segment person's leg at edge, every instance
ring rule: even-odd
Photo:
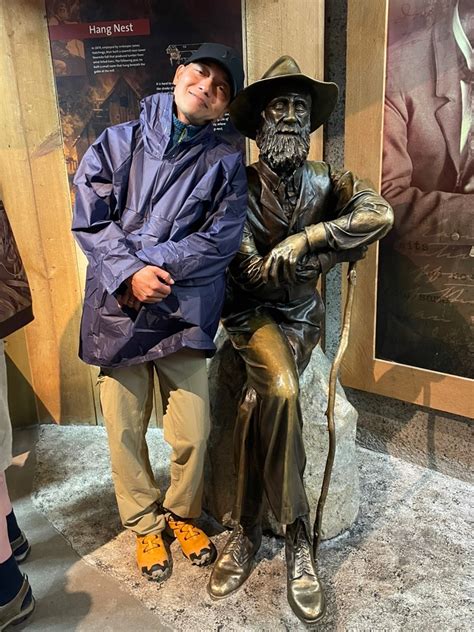
[[[192,520],[201,514],[204,462],[210,427],[208,378],[205,354],[198,350],[185,348],[155,361],[165,413],[163,421],[165,439],[172,448],[170,469],[171,481],[163,502],[169,531],[178,541],[185,556],[194,564],[201,566],[207,565],[215,559],[216,553],[215,547],[205,533],[194,524]]]
[[[27,577],[20,572],[9,542],[6,516],[11,512],[11,505],[8,493],[4,472],[0,472],[0,479],[0,625],[1,629],[12,623],[18,623],[28,617],[33,611],[35,604]]]
[[[31,551],[31,546],[26,536],[19,526],[16,517],[15,513],[7,494],[6,512],[7,510],[6,520],[8,533],[8,537],[15,559],[19,564],[25,560]]]
[[[10,416],[8,407],[6,366],[4,348],[4,341],[0,339],[0,437],[1,453],[3,454],[2,461],[0,468],[5,468],[10,464],[11,458],[11,453],[12,437]],[[2,501],[6,518],[8,534],[8,539],[15,559],[19,564],[26,559],[31,550],[31,547],[25,535],[18,525],[15,514],[8,495],[8,491],[5,489],[6,493]]]
[[[108,436],[113,479],[118,507],[123,525],[135,533],[137,537],[136,546],[137,564],[143,575],[150,580],[161,581],[167,578],[171,572],[172,562],[167,545],[162,536],[166,523],[160,503],[160,491],[157,486],[150,466],[146,436],[153,403],[153,363],[141,363],[130,367],[110,368],[102,368],[99,376],[101,405]]]

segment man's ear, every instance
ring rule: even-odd
[[[184,64],[180,64],[176,70],[173,80],[173,84],[176,85],[182,74],[183,73],[186,66]]]

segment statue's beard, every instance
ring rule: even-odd
[[[260,157],[277,173],[281,174],[293,172],[302,165],[307,158],[310,145],[310,127],[309,123],[303,127],[299,126],[289,126],[283,123],[276,124],[263,118],[262,123],[256,135],[256,143],[260,151]],[[296,133],[283,133],[281,132],[296,131]]]

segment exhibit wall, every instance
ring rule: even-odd
[[[368,10],[370,3],[348,2],[347,92],[345,126],[345,165],[369,178],[394,207],[395,223],[390,234],[359,264],[360,280],[354,307],[353,343],[346,354],[343,369],[344,383],[352,387],[472,418],[474,413],[473,382],[472,325],[474,321],[472,291],[472,218],[471,195],[453,189],[461,160],[459,145],[459,104],[461,96],[457,74],[455,44],[445,37],[455,4],[449,0],[433,0],[427,5],[418,0],[408,3],[391,0]],[[438,42],[438,33],[443,33],[443,42]],[[448,45],[446,55],[439,54]],[[434,95],[434,82],[439,93]]]
[[[79,329],[86,262],[71,236],[71,173],[74,169],[74,151],[81,151],[84,133],[88,136],[93,126],[82,126],[79,135],[74,127],[80,117],[61,111],[56,79],[84,76],[86,59],[79,37],[52,40],[57,43],[51,49],[48,26],[58,27],[62,19],[68,28],[77,26],[77,14],[55,17],[56,3],[46,3],[42,0],[0,0],[0,78],[1,84],[0,195],[5,204],[31,284],[35,316],[35,321],[6,340],[11,412],[14,424],[18,426],[39,422],[96,424],[102,422],[97,394],[97,368],[85,365],[78,358]],[[298,60],[303,72],[313,76],[323,76],[324,23],[324,0],[231,0],[225,4],[234,5],[242,14],[241,34],[248,81],[257,80],[280,54],[291,54]],[[118,101],[110,102],[113,113],[138,91],[132,82],[122,81]],[[322,132],[312,139],[311,157],[318,158],[322,155]],[[186,44],[187,40],[175,31],[167,42],[174,45]],[[130,5],[153,8],[154,2],[148,0],[138,3],[124,3],[124,7]],[[72,10],[81,2],[64,2],[60,10]],[[98,97],[101,106],[110,93],[105,89]],[[99,19],[104,21],[104,3],[96,2],[101,11]],[[196,1],[187,4],[197,10],[203,3]],[[249,147],[249,158],[255,157],[255,147]],[[122,3],[109,3],[117,11]],[[84,4],[90,9],[95,3],[88,0]],[[211,39],[218,40],[220,35],[214,31]],[[76,135],[80,140],[72,147]]]
[[[374,330],[376,274],[376,250],[372,247],[366,260],[358,264],[358,280],[349,347],[346,355],[343,376],[347,396],[359,412],[358,441],[362,446],[391,454],[424,466],[467,480],[472,478],[472,413],[465,416],[443,412],[427,405],[433,392],[431,375],[423,382],[413,378],[411,368],[384,371],[385,379],[381,381],[374,363]],[[326,78],[346,86],[344,104],[326,129],[324,159],[339,166],[344,163],[376,181],[381,176],[383,116],[384,51],[387,45],[385,24],[388,16],[385,3],[374,3],[370,0],[330,0],[331,12],[326,14]],[[338,342],[342,306],[340,269],[328,274],[326,303],[328,311],[327,353],[332,358]],[[435,2],[424,3],[415,0],[404,4],[403,11],[422,20],[431,16]],[[472,411],[474,400],[471,387],[456,405]],[[381,388],[378,394],[366,392],[378,383]],[[454,393],[448,390],[447,402],[453,402]],[[339,35],[348,30],[347,44]],[[339,62],[347,54],[347,64],[343,67]],[[386,395],[397,392],[398,400]],[[400,396],[403,387],[408,396]],[[350,383],[358,388],[347,388]],[[446,376],[448,385],[452,378]]]
[[[45,3],[41,0],[0,1],[0,79],[2,88],[0,154],[0,194],[6,205],[31,282],[36,318],[34,322],[7,339],[7,350],[10,402],[14,424],[18,426],[41,422],[101,424],[96,385],[97,369],[83,364],[77,356],[85,261],[70,235],[71,200],[49,38]],[[340,102],[324,132],[324,158],[339,168],[344,164],[345,143],[349,161],[361,159],[362,171],[380,172],[380,162],[366,162],[366,142],[369,137],[381,139],[381,97],[363,112],[353,100],[365,95],[357,86],[380,84],[380,60],[371,66],[373,55],[383,54],[385,43],[383,3],[356,0],[352,3],[353,17],[361,21],[361,30],[354,29],[348,46],[366,52],[367,58],[350,56],[346,65],[347,0],[326,0],[326,12],[323,0],[247,0],[242,6],[243,25],[242,34],[248,81],[257,80],[279,54],[290,53],[299,61],[304,72],[322,78],[324,61],[326,79],[336,81],[342,88]],[[467,418],[384,396],[347,388],[348,396],[359,412],[358,439],[363,446],[387,452],[458,477],[468,476],[472,427]],[[340,328],[341,293],[340,270],[328,274],[326,303],[328,308],[326,350],[331,357],[337,345]],[[367,355],[354,328],[351,341],[355,361],[364,362]],[[358,301],[364,303],[364,267],[372,262],[375,252],[359,268]],[[344,109],[346,73],[352,71],[347,117]],[[312,156],[316,158],[322,154],[322,133],[313,139]],[[357,120],[360,128],[359,135],[345,140],[345,132]],[[367,23],[371,24],[372,39],[365,37]],[[256,157],[255,147],[250,147],[250,159]]]

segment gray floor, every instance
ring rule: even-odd
[[[281,539],[265,537],[257,558],[257,567],[241,591],[221,602],[212,602],[205,589],[210,569],[198,569],[183,558],[175,542],[172,546],[174,565],[171,579],[158,586],[139,577],[135,565],[132,534],[123,532],[118,518],[111,479],[106,434],[102,427],[42,425],[36,455],[33,503],[24,507],[34,517],[30,533],[39,569],[44,569],[38,580],[40,602],[36,629],[130,629],[159,628],[162,623],[179,632],[285,632],[303,629],[286,602],[284,547]],[[328,612],[318,629],[322,632],[439,632],[472,630],[472,585],[469,574],[472,557],[472,486],[465,482],[378,452],[357,448],[362,500],[357,520],[344,535],[323,543],[318,557],[320,574],[327,594]],[[147,437],[157,480],[166,489],[165,443],[161,431],[152,428]],[[53,524],[82,558],[81,562],[60,537],[54,536],[61,546],[41,549],[51,536],[42,535],[41,525]],[[220,551],[228,535],[224,533],[213,538]],[[18,469],[17,474],[27,473],[27,469]],[[35,509],[44,517],[39,522]]]
[[[160,625],[158,618],[154,615],[127,591],[123,590],[117,580],[108,577],[83,561],[49,522],[35,507],[31,499],[31,492],[35,463],[34,447],[37,437],[37,428],[15,431],[14,444],[14,463],[7,472],[9,491],[21,527],[26,533],[32,545],[32,553],[22,567],[29,577],[37,603],[35,612],[30,620],[15,628],[18,632],[23,629],[38,632],[68,632],[74,630],[92,632],[143,630],[163,630],[170,629]]]

